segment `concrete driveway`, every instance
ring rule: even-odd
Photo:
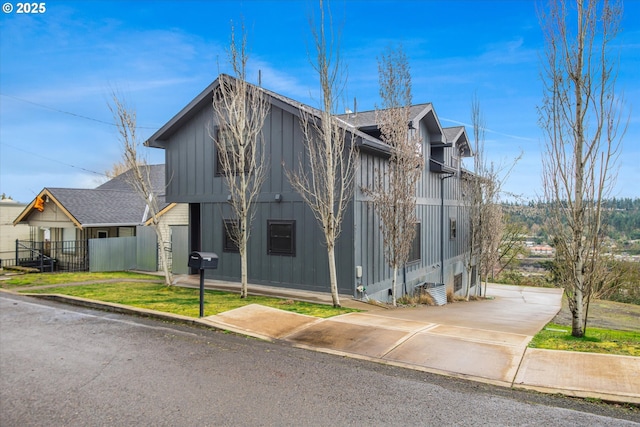
[[[530,288],[496,285],[490,285],[488,295],[494,299],[450,304],[438,307],[423,307],[377,310],[361,313],[351,313],[327,319],[317,319],[256,305],[247,306],[204,319],[218,326],[260,337],[286,340],[296,345],[334,353],[375,360],[455,376],[476,378],[486,382],[504,385],[512,385],[529,340],[560,310],[562,291],[558,289]]]

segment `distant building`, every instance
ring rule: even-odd
[[[11,199],[2,199],[0,202],[0,259],[15,259],[15,245],[16,239],[23,240],[33,239],[37,232],[37,228],[26,224],[13,225],[14,220],[25,208],[28,204],[17,202]]]
[[[552,247],[548,245],[536,245],[528,248],[529,249],[531,254],[534,255],[553,256],[555,253],[555,249]]]

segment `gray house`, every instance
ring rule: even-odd
[[[329,292],[328,268],[322,233],[313,214],[287,180],[285,169],[293,170],[304,152],[303,137],[300,124],[301,109],[313,112],[312,108],[273,92],[262,89],[271,106],[263,131],[269,170],[257,204],[248,249],[250,283]],[[425,165],[417,192],[418,235],[415,239],[410,261],[402,274],[405,284],[400,294],[411,293],[416,285],[427,283],[445,284],[447,290],[460,291],[466,279],[464,264],[467,219],[461,188],[461,158],[472,155],[464,127],[442,128],[431,103],[411,107],[411,128],[420,135]],[[166,201],[189,204],[189,249],[211,251],[219,255],[218,270],[206,270],[207,277],[221,280],[240,281],[240,257],[227,235],[225,222],[232,218],[227,202],[228,192],[217,161],[215,145],[211,138],[218,124],[212,108],[213,93],[218,84],[217,79],[145,142],[147,146],[165,149],[166,162]],[[384,171],[389,157],[389,146],[380,140],[374,112],[359,112],[340,116],[349,140],[358,147],[359,162],[354,195],[346,213],[336,248],[338,282],[339,292],[359,298],[368,297],[387,301],[391,285],[391,272],[385,260],[379,219],[372,204],[362,192],[361,187],[372,185],[375,174]]]

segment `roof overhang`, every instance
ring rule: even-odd
[[[219,77],[206,88],[164,125],[143,143],[145,146],[164,149],[166,140],[178,129],[198,113],[204,107],[212,103],[213,99],[213,91],[219,84]]]
[[[177,203],[170,203],[158,212],[156,216],[159,218],[169,211],[177,205]],[[151,217],[145,221],[144,223],[145,227],[153,224],[153,217]]]
[[[38,198],[45,199],[45,203],[51,202],[55,204],[69,219],[76,227],[82,230],[83,226],[56,198],[46,187],[33,200],[18,216],[13,222],[14,226],[20,224],[18,223],[27,222],[28,224],[27,218],[34,210]]]
[[[439,162],[432,159],[429,159],[429,171],[434,173],[441,174],[455,174],[457,171],[457,169]]]

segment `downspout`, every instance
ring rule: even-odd
[[[444,180],[454,176],[454,173],[451,173],[446,176],[440,178],[441,180],[440,184],[441,207],[440,211],[441,217],[441,232],[440,251],[440,255],[441,260],[440,265],[440,284],[444,285],[444,247],[445,232],[444,209]]]

